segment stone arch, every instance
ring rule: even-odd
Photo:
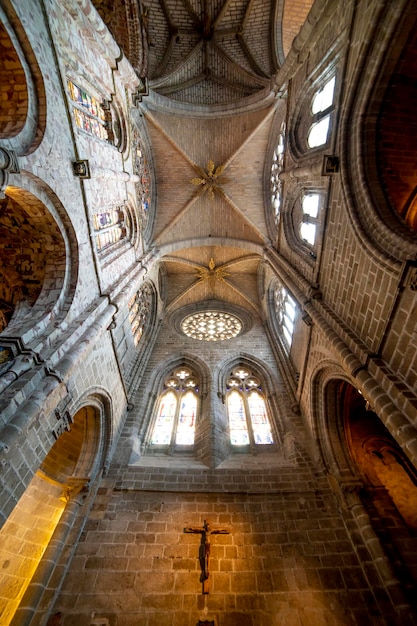
[[[336,143],[337,109],[342,80],[340,64],[339,51],[335,51],[332,58],[327,61],[325,65],[319,67],[310,75],[304,95],[299,101],[292,103],[290,118],[288,122],[288,150],[297,163],[304,158],[321,160],[324,153],[331,153]],[[332,77],[336,77],[332,103],[323,111],[313,115],[312,108],[313,100],[320,90],[329,82]],[[326,142],[314,147],[308,146],[308,135],[312,126],[323,117],[329,117],[329,125]]]
[[[102,465],[107,430],[105,414],[109,410],[108,401],[94,394],[82,401],[72,418],[69,412],[59,416],[65,427],[61,434],[57,433],[57,439],[1,530],[1,542],[0,561],[2,565],[0,584],[4,590],[2,617],[6,619],[5,623],[10,623],[14,615],[17,622],[29,610],[35,613],[50,574],[48,570],[58,560],[64,546],[63,536],[73,524],[78,507],[72,509],[72,503],[89,490],[89,485],[94,479]],[[31,597],[26,603],[25,592]],[[58,534],[59,540],[53,541]]]
[[[26,179],[26,188],[9,185],[6,190],[5,200],[0,201],[0,229],[2,233],[0,248],[2,283],[0,295],[0,305],[3,323],[1,330],[8,334],[24,336],[25,332],[38,333],[51,321],[66,313],[66,308],[74,290],[77,273],[77,241],[75,234],[63,208],[53,193],[49,194],[31,181]]]
[[[135,249],[139,249],[141,242],[141,237],[140,224],[138,218],[138,213],[136,208],[135,203],[130,193],[128,199],[124,207],[128,240]]]
[[[312,403],[316,402],[316,415],[320,416],[315,426],[324,464],[331,477],[345,494],[354,489],[357,495],[356,505],[358,512],[362,506],[369,517],[369,523],[382,546],[395,574],[401,582],[411,602],[417,583],[417,561],[415,557],[417,545],[416,530],[417,514],[417,472],[364,397],[338,367],[327,365],[314,377]],[[372,537],[368,534],[367,541]]]
[[[340,122],[341,135],[341,179],[351,222],[359,239],[373,257],[385,263],[389,260],[396,262],[416,257],[417,244],[415,226],[414,189],[417,183],[414,177],[417,154],[414,149],[417,132],[414,113],[414,103],[416,67],[415,60],[417,15],[415,10],[406,10],[406,1],[395,2],[384,5],[367,48],[356,68],[356,75],[349,92],[344,115]],[[405,221],[409,211],[410,223]]]
[[[313,415],[318,416],[312,425],[314,433],[319,443],[323,462],[328,472],[339,479],[355,478],[356,474],[354,466],[347,447],[344,429],[344,409],[346,402],[345,396],[352,381],[342,372],[338,365],[329,364],[324,366],[314,378],[312,382],[311,410]]]
[[[25,124],[28,112],[28,88],[24,68],[11,38],[4,24],[0,22],[0,91],[1,97],[0,118],[0,139],[15,137],[22,130]]]
[[[398,60],[383,99],[376,128],[377,144],[376,150],[378,159],[377,163],[383,189],[394,211],[398,213],[407,226],[417,233],[417,177],[416,173],[417,165],[417,123],[415,115],[415,104],[417,97],[417,31],[415,27],[410,35]]]
[[[7,3],[0,11],[0,94],[0,143],[13,150],[19,155],[23,155],[33,152],[39,144],[44,134],[46,123],[46,98],[43,80],[40,69],[33,51],[22,25],[11,5]]]
[[[150,378],[150,384],[147,390],[148,400],[143,412],[144,417],[138,434],[142,445],[146,448],[149,443],[150,435],[152,428],[152,421],[155,415],[155,405],[162,390],[163,386],[164,380],[173,369],[182,366],[188,367],[194,371],[199,377],[201,405],[208,394],[210,389],[211,378],[209,369],[206,363],[200,358],[193,355],[184,353],[175,356],[168,361],[161,362],[154,370]],[[197,444],[197,433],[196,435],[196,446]],[[201,410],[200,416],[203,414]]]

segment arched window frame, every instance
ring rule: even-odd
[[[275,445],[276,439],[274,434],[267,400],[259,376],[244,366],[235,367],[226,381],[226,390],[225,399],[227,411],[229,428],[230,444],[234,450],[248,449],[254,452],[260,449],[269,449]],[[234,425],[230,407],[232,398],[236,398],[240,404],[241,416]],[[257,396],[260,403],[262,415],[261,417],[255,412],[251,398]]]
[[[327,145],[331,136],[333,112],[335,107],[336,81],[336,72],[331,77],[327,79],[324,85],[315,92],[311,100],[311,105],[310,109],[311,115],[311,122],[306,137],[306,142],[309,150],[317,149]],[[323,141],[312,143],[310,140],[312,136],[320,128],[325,128],[325,139],[323,131]]]
[[[155,404],[154,416],[150,433],[148,450],[153,451],[160,451],[168,453],[193,451],[194,445],[195,428],[197,423],[200,409],[199,386],[199,379],[189,367],[180,366],[174,369],[163,381],[163,388]],[[184,414],[184,399],[188,396],[192,397],[194,402],[194,409],[192,415]],[[168,397],[171,402],[171,407],[167,413],[161,413]],[[189,427],[183,424],[182,417],[189,421]],[[164,419],[166,423],[166,428],[164,428]]]
[[[277,328],[283,345],[288,354],[291,348],[297,316],[297,303],[286,287],[285,287],[280,283],[278,283],[274,289],[274,308]]]

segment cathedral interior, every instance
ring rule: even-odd
[[[10,626],[411,626],[417,623],[417,0],[393,0],[0,0],[0,625]]]

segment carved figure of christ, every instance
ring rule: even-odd
[[[202,583],[202,594],[209,594],[209,566],[210,550],[211,546],[210,541],[210,536],[217,534],[229,534],[230,531],[226,529],[216,529],[212,530],[210,527],[210,523],[208,520],[204,520],[203,528],[192,528],[188,527],[184,528],[184,533],[192,533],[201,535],[201,539],[199,551],[199,557],[201,572],[200,580]]]

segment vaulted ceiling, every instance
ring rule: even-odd
[[[227,0],[152,0],[149,4],[148,36],[149,48],[149,70],[150,88],[173,99],[196,104],[212,104],[233,102],[258,91],[269,85],[270,78],[278,67],[276,41],[271,14],[275,6],[274,0],[244,0],[240,2],[231,2]]]
[[[204,308],[210,301],[240,307],[253,317],[259,315],[258,272],[264,246],[269,244],[264,205],[268,195],[268,164],[265,159],[271,136],[280,132],[273,127],[274,112],[279,104],[271,92],[272,78],[281,65],[311,6],[313,0],[149,0],[138,4],[132,0],[96,0],[95,5],[139,75],[148,79],[149,96],[144,97],[139,111],[132,113],[144,119],[151,146],[156,188],[153,244],[160,250],[167,280],[167,313],[171,314],[185,307]],[[141,52],[141,45],[146,42],[145,50]]]

